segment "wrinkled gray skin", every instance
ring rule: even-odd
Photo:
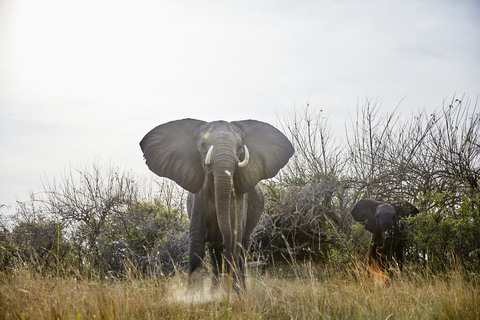
[[[233,279],[236,290],[245,287],[244,277],[245,271],[244,254],[243,250],[248,248],[250,235],[260,218],[264,205],[264,196],[257,184],[260,180],[274,177],[277,173],[288,161],[294,151],[290,141],[278,130],[269,124],[252,120],[230,122],[218,121],[208,123],[203,121],[192,119],[184,119],[163,124],[150,131],[140,143],[148,167],[159,176],[170,178],[188,191],[187,210],[190,219],[189,246],[189,270],[188,293],[203,292],[203,260],[205,252],[205,244],[208,244],[214,276],[214,287],[224,264],[228,271],[233,264]],[[249,158],[246,166],[238,167],[246,158],[245,145],[248,150]],[[213,145],[210,157],[206,155]]]
[[[402,270],[403,262],[403,254],[405,238],[400,222],[402,218],[418,214],[418,209],[408,202],[404,201],[397,202],[390,204],[382,204],[376,201],[367,199],[363,199],[356,203],[351,212],[354,219],[365,224],[365,228],[372,233],[372,244],[368,253],[368,258],[369,262],[379,260],[381,266],[386,268],[387,262],[394,258]]]

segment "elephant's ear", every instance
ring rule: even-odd
[[[246,120],[242,121],[235,121],[231,123],[240,128],[243,132],[242,141],[247,146],[250,155],[248,164],[244,167],[237,169],[235,175],[235,187],[239,192],[243,193],[248,191],[255,187],[260,180],[274,177],[282,167],[286,165],[288,161],[293,154],[294,148],[286,136],[272,125],[263,122],[252,120]]]
[[[150,170],[162,177],[166,177],[173,180],[185,189],[193,193],[198,192],[202,187],[204,180],[204,173],[199,154],[197,151],[197,138],[195,134],[195,130],[207,122],[193,119],[184,119],[166,123],[158,126],[151,130],[140,142],[140,146],[143,152],[146,163]]]
[[[369,232],[374,233],[376,232],[376,226],[375,215],[377,208],[381,203],[373,200],[367,199],[362,199],[356,203],[351,212],[351,214],[356,221],[363,223],[365,223],[365,227]]]
[[[391,204],[395,209],[397,219],[399,220],[410,216],[414,216],[419,213],[419,211],[415,206],[410,203],[406,201],[400,201],[398,202],[391,203]]]

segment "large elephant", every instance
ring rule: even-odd
[[[184,119],[166,123],[158,126],[149,132],[140,143],[147,165],[151,171],[162,177],[170,178],[189,192],[187,200],[187,210],[190,221],[189,234],[189,269],[188,292],[203,292],[203,260],[207,243],[211,259],[214,276],[212,283],[216,284],[224,263],[228,270],[233,270],[234,285],[237,290],[245,287],[244,276],[245,272],[244,251],[248,248],[250,235],[260,218],[264,205],[264,196],[257,184],[260,180],[274,177],[287,162],[294,152],[293,146],[284,134],[269,124],[253,120],[228,122],[222,121],[208,122],[192,119]]]
[[[418,214],[419,210],[409,202],[405,201],[396,202],[389,204],[382,204],[376,201],[367,199],[362,199],[356,203],[351,212],[354,219],[365,224],[365,228],[372,233],[372,244],[369,249],[368,256],[369,263],[377,259],[380,261],[381,266],[385,268],[388,261],[395,259],[401,270],[403,265],[403,255],[405,239],[404,231],[402,226],[401,219]]]

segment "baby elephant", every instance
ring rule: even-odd
[[[418,209],[410,203],[406,201],[395,202],[390,204],[382,204],[376,201],[367,199],[362,199],[356,203],[351,212],[352,216],[356,221],[364,223],[367,230],[372,233],[372,244],[368,253],[368,261],[371,262],[378,259],[382,267],[386,268],[387,261],[394,259],[399,265],[402,270],[404,244],[405,242],[405,235],[400,225],[400,220],[410,216],[414,216],[419,213]]]

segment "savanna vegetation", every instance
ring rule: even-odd
[[[306,106],[302,111],[280,120],[279,128],[290,138],[296,150],[294,156],[277,177],[261,184],[266,196],[266,210],[252,237],[252,245],[247,259],[253,267],[249,269],[248,290],[240,300],[222,293],[195,300],[185,298],[188,234],[188,221],[185,210],[185,192],[167,180],[144,181],[126,169],[96,162],[80,168],[71,168],[55,181],[43,180],[43,191],[31,195],[28,201],[18,202],[15,215],[0,218],[0,318],[40,319],[44,318],[77,319],[204,318],[401,319],[480,319],[480,190],[478,186],[480,165],[480,115],[477,102],[462,98],[446,102],[433,113],[402,114],[400,107],[390,114],[382,114],[378,102],[367,101],[346,119],[346,128],[331,127],[323,111]],[[419,208],[421,213],[403,222],[409,236],[404,256],[407,262],[402,271],[393,263],[386,274],[365,265],[365,257],[371,236],[350,215],[351,208],[362,197],[388,203],[405,199]]]

